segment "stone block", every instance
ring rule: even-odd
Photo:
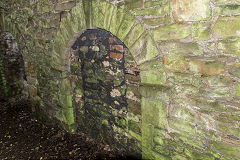
[[[240,97],[240,84],[235,84],[234,88],[235,86],[235,95],[236,97]]]
[[[162,7],[158,6],[160,7],[151,8],[147,8],[135,10],[133,12],[134,15],[137,16],[142,15],[140,16],[152,15],[156,16],[168,14],[168,9],[166,13],[166,9]]]
[[[56,4],[55,7],[55,11],[61,12],[59,11],[69,10],[73,8],[76,4],[76,2],[72,1],[68,1],[70,2],[60,3]]]
[[[107,3],[107,4],[104,15],[104,24],[103,28],[107,30],[111,29],[110,28],[112,18],[112,14],[114,11],[115,9],[116,11],[116,7],[113,7],[115,6],[109,3]]]
[[[230,143],[228,143],[221,141],[211,141],[210,146],[211,150],[222,154],[224,159],[234,159],[240,157],[240,150],[239,145],[234,144]]]
[[[133,10],[131,9],[142,8],[143,6],[143,2],[138,0],[125,0],[125,5],[128,9]]]
[[[110,29],[109,29],[112,34],[117,35],[117,33],[119,29],[120,26],[125,14],[125,10],[120,8],[116,8],[116,10],[115,8],[112,14],[112,18],[110,26]]]
[[[227,15],[229,16],[234,15],[238,15],[240,12],[240,5],[233,4],[231,5],[227,5],[221,6],[223,5],[215,7],[214,14],[217,15],[222,15],[226,16]]]
[[[151,7],[155,7],[156,5],[156,7],[160,5],[160,6],[168,4],[169,1],[167,0],[155,1],[149,0],[151,1],[146,0],[148,1],[144,1],[144,7],[146,8]]]
[[[106,2],[107,1],[100,0],[102,1],[100,1],[93,3],[93,26],[95,26],[101,28],[104,26],[104,20],[106,7],[109,5],[111,5]]]
[[[155,57],[159,54],[158,48],[157,48],[153,39],[146,33],[147,34],[142,34],[141,36],[129,49],[132,54],[134,58],[137,63],[137,64],[142,63],[148,60],[150,60]]]
[[[171,17],[167,15],[157,18],[155,18],[149,17],[151,18],[147,17],[149,18],[143,18],[142,21],[143,23],[149,26],[158,26],[164,24],[169,24],[171,21]]]
[[[149,98],[146,98],[142,97],[142,101],[141,105],[142,109],[142,118],[144,123],[147,123],[157,127],[164,128],[165,128],[166,120],[166,105],[162,102],[159,100],[153,100]]]
[[[173,16],[176,21],[194,21],[205,20],[209,19],[211,15],[210,4],[210,0],[171,0],[171,6],[172,14]]]
[[[123,41],[126,36],[129,32],[136,21],[136,18],[129,13],[126,13],[122,22],[121,23],[120,27],[118,31],[117,36],[119,39]],[[127,47],[129,47],[128,45]]]
[[[165,84],[166,80],[166,73],[156,70],[149,70],[147,71],[141,71],[140,74],[141,78],[141,82],[145,84],[160,85]]]
[[[189,70],[193,72],[198,73],[209,76],[215,76],[221,74],[225,72],[226,68],[225,64],[223,62],[215,61],[209,61],[201,59],[193,59],[189,61]]]
[[[218,44],[218,50],[221,52],[219,53],[226,54],[233,54],[240,55],[240,40],[235,40],[237,41],[220,41]]]
[[[202,55],[203,53],[203,48],[199,45],[196,43],[184,43],[176,41],[174,42],[165,41],[167,42],[162,41],[164,42],[159,42],[158,45],[161,51],[164,55],[169,54],[176,55],[187,56],[198,55]]]
[[[167,54],[168,55],[164,55],[164,63],[165,67],[171,70],[176,71],[182,71],[186,70],[187,66],[187,64],[186,60],[184,56],[173,55]]]
[[[208,40],[210,39],[210,33],[211,33],[210,29],[211,31],[210,27],[210,23],[195,23],[197,24],[193,24],[192,30],[192,34],[193,40],[197,41]]]
[[[130,48],[138,39],[145,31],[144,27],[139,23],[137,24],[136,24],[128,34],[124,40],[124,44]]]
[[[215,37],[220,38],[229,37],[227,38],[235,37],[239,37],[240,35],[240,16],[234,16],[230,17],[219,17],[214,26],[212,32]]]
[[[152,29],[151,32],[155,41],[163,40],[167,40],[182,39],[188,37],[191,33],[191,26],[187,24],[180,24],[176,23],[178,24],[173,24],[165,26],[162,26]]]
[[[223,2],[228,2],[229,0],[214,0],[214,3],[223,3]],[[231,0],[230,1],[231,1]]]
[[[160,60],[156,60],[144,64],[140,66],[141,73],[140,71],[141,82],[145,84],[160,85],[166,84],[165,83],[167,78],[166,70],[163,69],[163,65],[162,65]]]

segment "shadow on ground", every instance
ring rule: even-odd
[[[100,159],[136,159],[133,157],[125,157],[116,155],[111,150],[108,145],[99,144],[82,133],[76,134],[70,134],[56,127],[51,126],[47,126],[42,123],[36,119],[31,111],[31,107],[29,102],[23,101],[16,104],[11,105],[6,102],[0,101],[0,159],[37,159],[41,160],[46,159]]]

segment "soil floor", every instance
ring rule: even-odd
[[[31,111],[30,106],[28,102],[24,102],[13,105],[9,105],[8,103],[0,101],[0,160],[11,159],[23,160],[30,159],[36,159],[40,160],[49,159],[84,159],[133,159],[130,157],[120,157],[115,155],[108,145],[99,144],[82,133],[74,134],[70,134],[56,127],[46,125],[42,123],[36,119]]]

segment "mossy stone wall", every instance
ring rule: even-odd
[[[240,0],[163,0],[159,1],[151,0],[77,0],[73,1],[65,0],[44,0],[26,1],[22,0],[12,1],[2,0],[0,4],[1,8],[1,31],[10,31],[16,38],[24,57],[30,96],[39,102],[41,109],[51,118],[58,121],[68,130],[74,131],[77,125],[73,100],[73,90],[74,85],[70,80],[70,62],[69,47],[84,30],[91,28],[101,28],[109,31],[123,42],[129,50],[135,62],[140,68],[141,88],[141,134],[137,134],[133,129],[127,132],[139,140],[141,145],[143,158],[152,159],[240,159],[240,108],[240,86],[239,62],[240,20]]]

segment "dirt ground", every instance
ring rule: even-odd
[[[56,127],[51,126],[47,126],[42,123],[36,119],[31,111],[30,106],[28,102],[19,103],[14,105],[9,105],[8,103],[0,101],[0,160],[11,159],[15,159],[19,160],[34,159],[42,160],[47,159],[84,159],[133,159],[130,157],[124,157],[116,156],[109,146],[97,143],[82,133],[74,134],[70,134]]]

